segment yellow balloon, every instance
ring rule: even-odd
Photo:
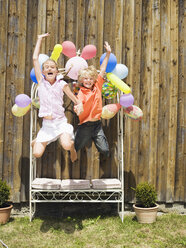
[[[101,117],[104,119],[110,119],[114,117],[119,110],[120,110],[121,106],[119,103],[115,103],[117,104],[111,104],[105,105],[102,109],[102,113]]]
[[[31,106],[31,104],[30,104],[27,106],[23,108],[19,107],[15,104],[14,104],[12,108],[12,113],[14,116],[19,117],[23,116],[30,110]]]
[[[50,57],[52,59],[57,62],[58,59],[62,51],[62,45],[58,44],[57,43],[54,47],[53,51]]]
[[[115,86],[119,89],[126,94],[130,93],[131,91],[130,87],[125,83],[118,77],[114,74],[112,73],[107,73],[106,75],[108,80]]]

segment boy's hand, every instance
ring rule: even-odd
[[[42,34],[38,35],[38,39],[41,39],[50,35],[49,33],[44,33],[46,34]]]
[[[75,112],[78,116],[84,111],[82,102],[74,106],[74,110]]]
[[[105,48],[107,53],[111,53],[111,48],[107,41],[106,40],[104,46]]]

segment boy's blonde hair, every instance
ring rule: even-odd
[[[42,70],[44,70],[44,66],[46,62],[47,63],[49,61],[55,62],[54,63],[56,66],[57,71],[58,69],[58,65],[55,60],[49,58],[49,59],[46,60],[42,65]]]
[[[98,73],[95,67],[92,65],[93,66],[88,66],[88,68],[81,69],[78,73],[78,80],[81,84],[83,78],[87,77],[91,77],[94,78],[95,82],[96,81],[98,74]]]

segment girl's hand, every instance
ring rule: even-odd
[[[111,48],[107,41],[106,40],[104,46],[105,48],[107,53],[111,53]]]
[[[41,39],[50,35],[49,33],[44,33],[46,34],[42,34],[38,35],[38,39]]]

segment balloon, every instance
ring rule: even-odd
[[[129,93],[130,94],[125,94],[121,95],[120,100],[120,104],[124,107],[128,107],[132,105],[134,103],[134,99],[133,95]]]
[[[38,96],[36,99],[35,97],[32,101],[32,103],[34,107],[39,109],[40,107],[40,101]]]
[[[77,95],[80,89],[79,84],[77,82],[73,82],[73,91],[74,95]]]
[[[62,44],[63,49],[62,53],[67,56],[71,58],[76,56],[76,48],[73,42],[69,41],[64,41]]]
[[[109,99],[113,99],[116,95],[118,90],[117,89],[113,84],[109,82],[105,82],[102,87],[102,94],[104,98]]]
[[[41,65],[49,59],[49,56],[45,54],[39,54],[39,62],[40,66],[43,66]],[[32,81],[33,81],[33,80],[32,79]]]
[[[20,94],[16,96],[15,100],[15,104],[19,107],[23,108],[27,106],[31,103],[31,98],[25,94]]]
[[[62,49],[62,45],[58,44],[57,43],[54,47],[53,51],[50,57],[50,59],[53,59],[56,63],[61,53],[63,48]]]
[[[114,117],[119,110],[120,110],[121,106],[119,103],[115,103],[117,104],[109,104],[104,106],[102,110],[102,115],[100,116],[104,119],[109,119]]]
[[[78,78],[78,71],[81,69],[87,68],[88,66],[87,61],[82,58],[78,56],[75,57],[71,58],[67,61],[67,62],[65,66],[65,71],[68,72],[67,76],[74,80],[77,80]],[[69,68],[70,70],[68,73]]]
[[[128,117],[134,120],[141,120],[143,115],[143,113],[141,109],[135,105],[133,105],[127,108],[124,108],[124,114]]]
[[[12,113],[14,116],[19,117],[23,116],[30,110],[31,106],[31,104],[30,104],[26,107],[24,108],[18,107],[15,103],[12,108]]]
[[[113,70],[115,67],[117,63],[117,61],[116,56],[112,53],[110,53],[110,55],[106,69],[106,72],[110,72],[113,71]],[[102,55],[100,59],[100,65],[101,65],[106,55],[106,53],[102,54]]]
[[[85,59],[85,60],[90,59],[96,56],[97,49],[96,48],[94,45],[86,45],[83,49],[81,55],[81,57]]]
[[[112,73],[107,73],[107,75],[106,75],[108,80],[119,89],[123,92],[127,94],[131,92],[131,91],[130,87],[126,84],[119,78],[114,74]]]
[[[35,74],[35,71],[33,67],[30,73],[30,76],[31,80],[37,84],[38,84]]]
[[[120,78],[121,79],[123,79],[127,77],[128,73],[128,68],[123,64],[117,64],[113,71],[111,72]]]

